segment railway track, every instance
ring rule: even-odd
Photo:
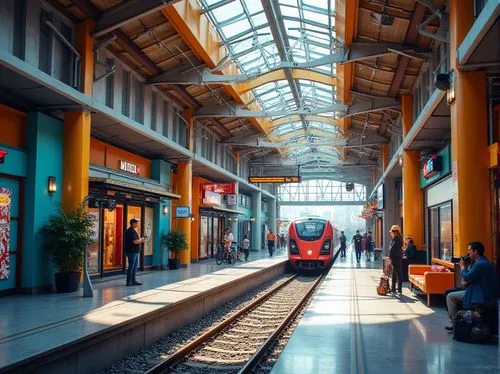
[[[217,325],[195,340],[184,346],[156,366],[145,372],[145,374],[172,373],[250,373],[262,359],[279,336],[293,320],[321,282],[324,276],[312,277],[293,276],[285,282],[275,287],[224,321]]]

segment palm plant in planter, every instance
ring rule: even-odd
[[[165,235],[164,238],[167,247],[170,253],[169,264],[169,269],[178,269],[180,261],[179,254],[182,250],[187,249],[187,243],[185,234],[183,232],[174,230]]]
[[[48,249],[53,261],[54,265],[58,268],[59,272],[55,274],[55,280],[57,292],[73,292],[77,290],[80,283],[81,271],[83,264],[85,248],[93,242],[93,233],[94,217],[88,213],[84,202],[77,209],[70,211],[65,211],[61,209],[55,214],[49,217],[48,222],[45,228],[49,235],[49,240]]]

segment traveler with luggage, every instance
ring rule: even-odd
[[[401,234],[400,225],[392,225],[390,232],[392,239],[389,246],[389,252],[390,262],[392,265],[392,277],[391,292],[396,294],[396,281],[397,283],[398,293],[402,293],[402,275],[403,239]]]

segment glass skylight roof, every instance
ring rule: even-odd
[[[334,30],[334,0],[269,0],[272,10],[264,9],[261,0],[198,0],[202,9],[214,25],[231,58],[249,78],[279,68],[283,62],[307,63],[338,52]],[[320,108],[336,103],[335,87],[308,80],[295,79],[293,84],[287,80],[272,82],[253,89],[253,93],[263,112],[284,113],[302,108]],[[319,122],[309,122],[302,117],[300,121],[282,124],[274,128],[275,135],[281,136],[295,132],[299,135],[303,134],[305,138],[312,139],[311,134],[307,134],[309,127],[333,134],[337,133],[332,125]],[[331,76],[335,75],[335,64],[325,65],[306,68]],[[314,153],[309,147],[293,150],[301,154]],[[270,23],[267,17],[266,12],[275,15]],[[322,116],[335,117],[335,113],[326,113]],[[280,40],[274,40],[273,35],[281,35]],[[279,114],[268,119],[273,120],[282,116]]]

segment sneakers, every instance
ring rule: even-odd
[[[143,284],[140,282],[135,281],[131,283],[133,284],[131,285],[137,286],[135,285],[139,286]]]
[[[453,326],[445,326],[444,329],[448,331],[453,331]]]

